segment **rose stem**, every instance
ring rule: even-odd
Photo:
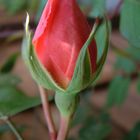
[[[66,140],[68,133],[69,127],[71,120],[71,116],[62,116],[61,114],[60,119],[60,128],[58,133],[57,140]]]
[[[53,120],[51,114],[50,107],[48,99],[48,94],[46,93],[44,88],[40,86],[39,85],[39,89],[42,102],[43,109],[46,121],[48,125],[49,133],[51,140],[56,140],[56,132]]]

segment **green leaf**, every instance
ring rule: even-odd
[[[92,140],[90,139],[99,140],[103,140],[110,134],[111,130],[111,126],[108,124],[104,123],[100,123],[96,122],[93,118],[89,118],[84,126],[80,131],[80,140]]]
[[[129,47],[128,47],[126,51],[130,54],[132,55],[130,56],[132,56],[134,60],[139,61],[140,61],[140,48],[132,47],[133,46]]]
[[[115,64],[115,69],[120,70],[122,70],[128,74],[132,74],[131,73],[136,71],[136,65],[133,60],[122,56],[118,56],[117,59],[116,63]]]
[[[110,114],[109,116],[108,112],[104,111],[102,113],[101,111],[99,118],[100,122],[105,123],[111,122],[110,121]]]
[[[124,139],[125,140],[139,140],[140,138],[140,122],[137,122],[137,123],[132,130]]]
[[[105,13],[106,9],[106,1],[104,0],[92,0],[92,4],[93,6],[91,11],[89,15],[91,17],[103,17]]]
[[[88,116],[89,118],[89,114],[92,110],[91,111],[91,106],[88,105],[90,104],[86,104],[88,103],[84,100],[83,99],[80,105],[79,105],[74,116],[74,120],[72,121],[72,125],[73,127],[77,125],[82,124],[87,118]],[[83,96],[82,98],[84,98]]]
[[[140,1],[138,0],[124,0],[124,2],[121,13],[120,28],[121,32],[125,38],[129,41],[132,46],[140,48],[140,20],[139,16],[140,10]]]
[[[128,94],[128,89],[131,82],[130,78],[128,77],[116,76],[111,83],[109,87],[109,89],[107,97],[106,107],[113,107],[111,106],[116,105],[118,106],[122,105],[126,98]]]
[[[21,80],[16,76],[15,75],[7,74],[0,74],[0,87],[5,86],[14,86],[20,83]]]
[[[19,55],[19,53],[14,53],[16,54],[12,54],[5,63],[0,70],[1,73],[6,73],[10,72],[13,68]]]
[[[26,96],[23,92],[19,90],[14,87],[10,86],[4,86],[6,87],[1,87],[0,90],[0,111],[1,117],[6,116],[11,116],[16,115],[16,114],[31,108],[36,106],[40,105],[41,101],[40,103],[40,98],[38,97],[30,97]]]
[[[140,95],[140,75],[137,81],[137,90]]]

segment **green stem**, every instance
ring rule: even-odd
[[[79,101],[79,96],[74,94],[67,93],[63,93],[57,92],[55,95],[55,102],[58,109],[60,113],[60,126],[57,137],[57,140],[66,140],[68,134],[69,128],[70,123],[75,112],[77,108]]]
[[[62,116],[61,114],[60,123],[60,128],[58,133],[57,140],[66,140],[68,134],[70,122],[71,122],[71,116]]]
[[[45,89],[40,86],[39,85],[40,94],[42,102],[43,109],[46,121],[48,125],[49,132],[50,138],[52,140],[56,140],[56,132],[54,123],[52,117],[49,103],[48,99],[48,95],[45,91]]]

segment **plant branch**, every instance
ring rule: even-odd
[[[50,107],[48,99],[48,94],[46,93],[44,88],[40,86],[39,85],[39,89],[42,102],[43,109],[46,121],[48,125],[49,132],[50,138],[52,140],[56,140],[56,132],[53,120],[51,114]]]

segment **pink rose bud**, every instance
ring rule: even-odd
[[[82,13],[76,2],[76,0],[48,0],[47,4],[44,10],[40,20],[34,36],[33,41],[32,41],[34,46],[36,55],[40,62],[50,74],[54,80],[59,86],[63,88],[67,88],[69,84],[72,79],[74,72],[78,56],[82,47],[88,38],[91,31],[85,16]],[[96,71],[96,61],[97,53],[96,44],[93,40],[91,44],[88,48],[88,52],[90,60],[91,74]]]

